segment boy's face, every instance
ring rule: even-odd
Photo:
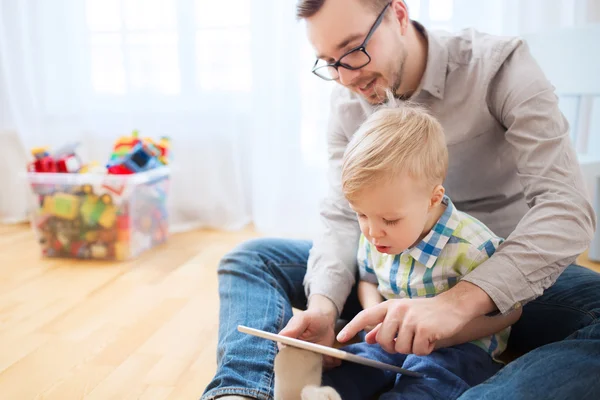
[[[443,196],[443,191],[438,191],[439,186],[434,190],[426,189],[423,183],[418,182],[407,174],[400,174],[392,180],[386,178],[380,180],[371,187],[362,191],[350,202],[350,206],[357,214],[361,230],[365,236],[381,253],[398,254],[415,245],[427,234],[426,229],[436,222],[439,217],[437,207]]]

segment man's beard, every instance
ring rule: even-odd
[[[394,74],[392,82],[389,90],[390,90],[394,97],[400,99],[404,99],[405,95],[398,93],[401,83],[401,79],[402,69],[399,69],[401,70],[394,73]]]
[[[404,49],[402,49],[402,53],[398,56],[400,57],[394,64],[395,66],[399,64],[399,68],[395,70],[391,68],[389,69],[393,71],[390,75],[390,86],[386,88],[382,87],[375,87],[375,93],[379,103],[383,103],[387,101],[389,93],[394,97],[401,100],[407,100],[413,93],[398,93],[400,87],[402,83],[402,76],[405,62],[406,58],[406,53]]]
[[[401,84],[401,77],[402,69],[396,72],[391,75],[391,85],[387,87],[379,86],[374,89],[375,93],[376,101],[373,103],[383,104],[388,100],[390,95],[391,96],[405,101],[405,95],[398,95],[398,90]]]
[[[402,83],[402,77],[407,55],[405,50],[403,47],[399,56],[399,60],[397,61],[397,65],[399,64],[398,70],[395,70],[392,76],[390,89],[396,98],[404,100],[408,99],[412,93],[399,93],[399,90]]]

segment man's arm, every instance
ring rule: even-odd
[[[435,349],[449,347],[465,343],[482,338],[487,337],[499,332],[508,327],[516,323],[522,315],[522,309],[518,309],[505,315],[500,315],[492,317],[482,316],[475,319],[466,324],[457,334],[449,338],[440,340],[435,343]]]
[[[493,256],[463,279],[476,285],[487,293],[501,312],[505,313],[541,295],[545,289],[551,286],[563,270],[588,248],[595,229],[594,213],[586,192],[577,158],[570,141],[567,122],[558,107],[558,100],[551,85],[535,61],[524,43],[520,43],[501,65],[489,83],[488,104],[490,111],[507,130],[505,136],[512,148],[512,154],[517,164],[519,178],[523,186],[526,201],[530,209],[510,236]]]
[[[329,192],[321,207],[321,230],[315,239],[309,256],[307,273],[304,280],[305,289],[309,303],[309,309],[323,306],[322,299],[316,302],[311,299],[316,295],[330,300],[333,304],[339,315],[354,284],[357,268],[356,258],[360,231],[356,218],[356,214],[352,211],[343,195],[341,187],[341,176],[342,160],[348,141],[342,125],[347,116],[342,113],[346,112],[343,96],[343,89],[335,88],[332,95],[330,120],[327,136],[329,160],[328,165]]]

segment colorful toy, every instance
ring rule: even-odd
[[[52,154],[49,153],[47,147],[39,147],[33,148],[31,152],[35,159],[36,160],[28,165],[28,172],[47,173],[78,173],[83,166],[78,156],[76,155],[75,150],[78,147],[79,143],[70,144],[61,148]]]
[[[31,152],[35,160],[27,165],[28,172],[45,173],[105,173],[123,175],[141,172],[168,164],[171,156],[170,149],[171,144],[169,138],[162,136],[157,143],[150,138],[140,139],[138,131],[134,131],[130,136],[123,136],[117,139],[113,147],[113,151],[106,166],[107,171],[95,164],[84,165],[75,151],[79,143],[70,144],[63,147],[51,154],[46,147],[35,147]]]
[[[154,147],[144,143],[139,143],[131,149],[129,153],[117,160],[113,164],[109,163],[107,167],[110,173],[114,173],[111,168],[115,166],[122,168],[124,168],[131,173],[141,172],[158,167],[160,163],[158,159],[159,154]]]
[[[64,173],[75,173],[79,172],[83,165],[80,159],[76,154],[75,150],[79,145],[79,143],[73,143],[65,146],[54,152],[53,157],[55,161],[57,169],[57,172]]]
[[[103,178],[86,174],[91,173],[131,174],[145,171],[165,165],[170,161],[170,140],[164,136],[156,142],[149,138],[139,138],[136,130],[132,135],[119,138],[115,143],[107,168],[83,164],[75,152],[77,144],[70,144],[51,153],[46,146],[32,149],[34,160],[28,166],[30,183],[38,202],[37,209],[32,220],[32,227],[36,231],[43,255],[51,257],[67,257],[85,259],[124,260],[138,255],[143,251],[167,240],[168,232],[166,197],[169,180],[167,168],[157,174],[150,174],[147,180],[112,177]],[[61,173],[55,176],[44,176],[40,173]],[[76,176],[60,176],[76,172]]]
[[[108,250],[106,244],[100,242],[96,242],[98,243],[95,243],[90,246],[91,254],[92,258],[98,259],[102,259],[107,258],[108,254]]]
[[[93,193],[92,187],[88,185],[83,187],[83,192],[84,198],[81,205],[80,213],[84,222],[88,225],[94,225],[98,224],[104,228],[110,228],[116,223],[116,207],[114,206],[112,198],[110,194],[103,194],[102,196],[98,196]]]
[[[87,258],[91,258],[91,252],[88,244],[84,241],[78,241],[71,244],[69,250],[70,253],[73,257],[87,259]]]
[[[79,201],[79,197],[64,193],[57,193],[57,194],[45,196],[43,203],[43,209],[46,214],[53,215],[65,219],[72,220],[78,215]]]
[[[120,197],[100,184],[53,185],[55,190],[50,193],[46,191],[36,193],[41,199],[40,207],[34,216],[32,224],[37,234],[44,255],[50,257],[67,257],[84,259],[125,260],[137,255],[141,252],[167,240],[168,228],[166,204],[166,194],[169,182],[168,175],[132,187],[128,184]]]
[[[169,137],[161,137],[158,143],[153,142],[151,138],[146,138],[145,140],[153,144],[153,146],[157,149],[160,154],[158,157],[159,160],[162,165],[168,165],[170,161],[171,157],[170,149],[171,145]]]
[[[102,166],[99,165],[99,163],[94,161],[88,164],[82,166],[78,172],[81,173],[106,173],[106,169]]]
[[[118,139],[113,146],[113,152],[107,165],[108,174],[131,174],[141,172],[161,166],[165,165],[169,162],[170,150],[170,140],[163,136],[157,144],[150,138],[139,139],[138,131],[134,131],[130,137],[125,136]]]
[[[50,156],[49,152],[47,147],[38,147],[31,150],[31,152],[35,159],[36,160],[28,165],[28,171],[31,172],[48,173],[57,172],[56,164],[54,158]]]

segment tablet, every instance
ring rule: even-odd
[[[350,362],[385,370],[397,372],[407,376],[418,377],[424,376],[420,373],[410,371],[403,368],[370,359],[360,356],[338,349],[280,335],[248,327],[242,325],[238,325],[238,331],[266,339],[272,340],[287,345],[329,356]]]

